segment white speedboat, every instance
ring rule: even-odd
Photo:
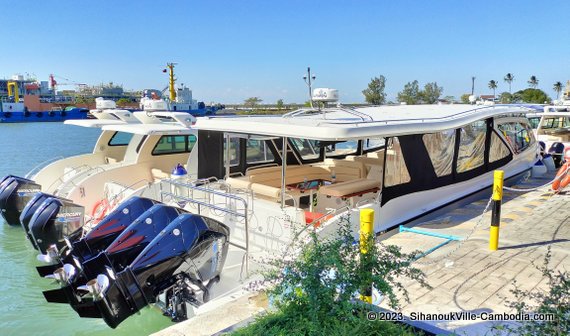
[[[19,218],[23,209],[27,203],[36,192],[41,191],[52,194],[59,194],[74,183],[81,176],[93,174],[108,166],[124,160],[129,138],[129,134],[122,134],[115,131],[107,131],[103,130],[93,148],[91,153],[67,157],[56,157],[42,163],[30,170],[25,177],[21,177],[10,175],[6,176],[0,180],[0,212],[9,225],[21,225]],[[98,99],[97,104],[98,109],[92,114],[98,119],[80,120],[69,120],[64,123],[85,127],[102,129],[104,126],[139,122],[130,111],[115,108],[114,102]]]
[[[34,247],[44,253],[53,244],[60,248],[65,245],[64,237],[74,238],[83,235],[86,229],[85,224],[89,227],[96,224],[135,189],[153,184],[157,180],[170,176],[173,167],[188,165],[190,154],[197,140],[196,131],[190,128],[196,119],[186,112],[128,112],[130,116],[139,122],[129,123],[107,119],[67,121],[68,124],[86,127],[100,127],[102,132],[95,146],[94,153],[57,161],[40,170],[31,180],[13,177],[6,177],[0,189],[0,195],[5,196],[3,215],[7,219],[17,220],[23,227]],[[23,197],[23,192],[33,196]],[[113,115],[121,115],[114,109]]]
[[[58,271],[63,285],[76,289],[57,290],[50,301],[70,303],[80,316],[102,317],[112,328],[150,302],[159,302],[175,321],[213,309],[247,293],[243,288],[243,281],[249,277],[250,256],[283,253],[295,239],[313,229],[321,236],[334,234],[342,221],[347,218],[356,237],[358,232],[360,208],[375,209],[374,229],[377,233],[408,223],[490,188],[494,169],[504,169],[506,183],[513,182],[530,171],[538,156],[537,144],[525,114],[528,109],[511,106],[431,105],[351,108],[342,107],[301,109],[282,116],[200,118],[196,124],[199,140],[191,155],[198,157],[197,164],[187,168],[197,179],[165,179],[155,188],[142,188],[134,193],[166,203],[142,213],[103,253],[109,261],[100,263],[70,261]],[[115,268],[114,256],[125,241],[143,241],[138,228],[143,223],[157,223],[155,213],[165,207],[177,208],[179,217],[169,223],[163,223],[155,238],[139,253]],[[104,220],[110,226],[131,212],[135,204],[147,200],[132,198]],[[314,98],[322,103],[335,103],[337,90],[317,89]],[[201,246],[196,239],[207,232],[217,239]],[[84,239],[69,246],[89,245],[89,240]],[[89,279],[86,286],[76,286]],[[204,266],[208,273],[199,273]]]
[[[570,105],[553,105],[544,107],[544,112],[539,115],[536,115],[535,118],[540,118],[536,130],[536,136],[544,145],[545,152],[551,155],[557,168],[562,164],[565,151],[570,149]]]

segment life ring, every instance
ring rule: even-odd
[[[570,168],[570,162],[566,162],[560,167],[552,184],[552,189],[556,191],[559,191],[565,187],[569,184],[570,184],[570,176],[569,172]]]
[[[91,212],[91,216],[94,221],[99,221],[103,219],[106,215],[109,209],[110,209],[110,205],[107,199],[103,198],[95,203],[93,207]]]

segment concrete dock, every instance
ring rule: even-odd
[[[413,312],[427,314],[457,312],[492,313],[514,312],[506,305],[510,301],[514,301],[516,297],[510,292],[514,287],[514,280],[522,290],[544,288],[546,280],[536,266],[542,266],[548,247],[552,253],[551,268],[570,270],[570,194],[552,194],[547,186],[538,190],[523,193],[504,191],[498,251],[489,251],[489,228],[491,220],[491,210],[481,217],[489,199],[480,200],[444,214],[434,219],[415,226],[414,229],[461,237],[464,241],[452,241],[417,261],[414,266],[423,270],[432,289],[424,288],[412,281],[403,281],[409,293],[410,302],[401,300],[402,312],[408,316]],[[204,313],[192,320],[179,323],[154,335],[211,335],[263,311],[266,304],[259,301],[253,294],[228,303],[223,309]],[[398,245],[404,252],[425,251],[441,243],[444,239],[414,233],[394,231],[378,239],[380,243]],[[457,321],[426,321],[440,328],[462,335],[484,335],[495,322],[465,320]],[[530,188],[548,183],[553,176],[549,175],[542,178],[535,178],[520,184],[514,188]]]
[[[536,191],[524,193],[504,191],[498,251],[489,251],[490,209],[481,219],[481,214],[487,204],[487,199],[478,201],[414,227],[424,231],[470,238],[461,242],[453,241],[418,260],[414,266],[424,271],[431,289],[423,288],[418,284],[406,281],[410,302],[401,301],[403,313],[408,316],[412,313],[486,312],[491,313],[514,313],[506,304],[517,300],[511,292],[515,281],[521,290],[544,289],[546,280],[537,268],[543,265],[547,249],[551,249],[551,261],[549,266],[553,269],[570,270],[570,194],[553,194],[546,186]],[[382,243],[400,246],[404,252],[423,251],[442,243],[444,239],[406,232],[401,232],[382,239]],[[448,321],[426,322],[461,335],[484,335],[495,322],[477,321]],[[518,188],[529,188],[549,182],[551,175],[514,186]]]

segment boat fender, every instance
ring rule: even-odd
[[[570,162],[565,162],[559,169],[557,173],[554,181],[552,185],[552,189],[556,191],[559,191],[565,187],[569,184],[570,184],[570,176],[569,172],[570,166]]]
[[[110,204],[106,198],[103,198],[95,203],[93,207],[91,212],[91,216],[94,221],[99,221],[103,219],[107,213],[110,208]]]
[[[37,112],[36,115],[36,117],[41,118],[43,115],[43,113],[41,112]]]

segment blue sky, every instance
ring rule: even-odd
[[[407,82],[417,79],[422,84],[435,81],[444,88],[444,95],[458,96],[471,90],[471,75],[476,77],[476,94],[490,94],[487,84],[492,78],[499,81],[499,92],[508,90],[508,85],[501,80],[508,71],[514,74],[513,91],[528,87],[526,82],[531,75],[539,77],[539,87],[553,97],[552,83],[570,79],[570,1],[461,1],[455,0],[411,1],[296,1],[169,1],[160,6],[161,1],[60,1],[0,0],[0,32],[1,36],[0,77],[8,77],[15,73],[32,73],[45,80],[51,72],[76,82],[92,84],[112,81],[123,85],[126,89],[163,88],[168,82],[161,70],[167,61],[177,62],[177,78],[192,88],[198,100],[233,103],[256,95],[269,104],[281,98],[288,102],[307,101],[306,85],[301,78],[309,65],[317,77],[315,86],[339,88],[343,102],[360,102],[364,99],[361,93],[371,78],[381,74],[387,77],[387,97],[392,100]]]

